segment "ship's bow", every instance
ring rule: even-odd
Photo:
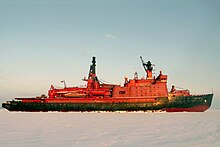
[[[206,94],[204,95],[197,95],[183,96],[171,97],[169,100],[169,104],[168,108],[165,109],[165,111],[170,112],[203,112],[210,108],[211,104],[212,104],[213,94]]]

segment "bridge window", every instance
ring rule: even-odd
[[[125,94],[125,91],[119,91],[119,94]]]

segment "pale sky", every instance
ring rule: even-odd
[[[107,1],[99,0],[67,0],[63,1],[57,0],[0,0],[0,97],[0,101],[10,100],[15,97],[27,97],[46,94],[51,84],[62,87],[61,80],[65,80],[68,86],[77,86],[86,84],[81,79],[87,75],[92,56],[97,56],[97,74],[99,78],[111,83],[122,84],[125,76],[132,78],[135,71],[137,71],[140,77],[146,76],[138,56],[142,56],[146,61],[151,60],[155,65],[155,76],[161,70],[168,75],[168,88],[174,85],[188,89],[195,94],[211,93],[214,89],[214,100],[213,105],[220,107],[220,80],[219,76],[220,70],[220,1],[216,0],[138,0],[111,0]]]

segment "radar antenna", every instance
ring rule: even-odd
[[[140,58],[142,62],[142,64],[147,74],[147,79],[152,79],[152,75],[153,67],[154,66],[150,61],[146,62],[144,62],[144,59],[143,61],[142,56],[140,56]]]
[[[150,71],[154,70],[153,69],[154,64],[152,64],[149,60],[148,62],[144,62],[144,59],[143,61],[142,56],[140,56],[140,58],[142,62],[143,68],[144,66],[145,71],[149,70]]]

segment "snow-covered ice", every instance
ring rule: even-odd
[[[84,113],[78,112],[77,113],[71,112],[66,113],[58,112],[36,112],[32,113],[28,112],[10,112],[4,109],[0,109],[0,146],[8,147],[33,146],[55,146],[59,147],[83,146],[87,147],[92,146],[96,147],[99,146],[103,147],[107,146],[137,146],[197,146],[220,146],[220,110],[211,110],[201,113],[146,113],[142,112],[126,113],[113,112],[109,113],[88,112]]]

